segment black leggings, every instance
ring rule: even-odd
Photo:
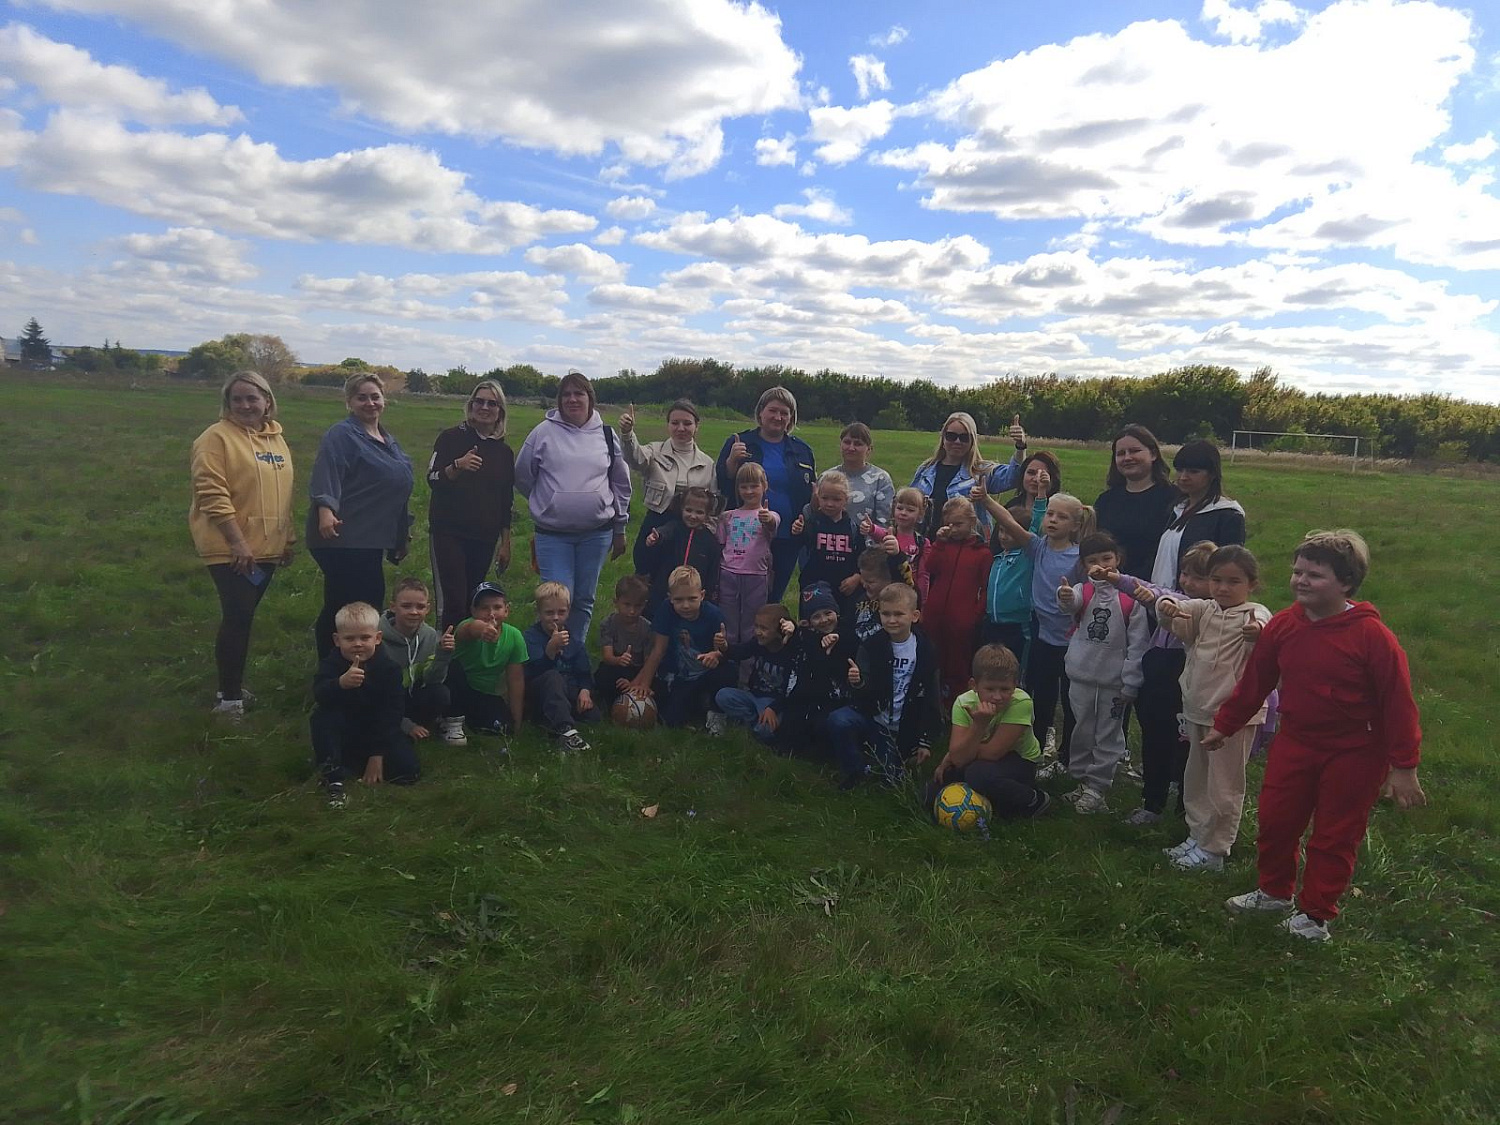
[[[433,570],[439,631],[458,624],[469,615],[471,598],[476,587],[485,580],[494,561],[498,540],[478,540],[436,531],[430,533],[430,557]]]
[[[219,693],[224,700],[242,699],[244,670],[246,664],[253,618],[260,601],[269,587],[276,567],[276,563],[260,562],[255,565],[264,575],[264,580],[256,584],[244,575],[235,572],[230,564],[209,564],[208,569],[217,590],[221,611],[221,620],[216,639],[215,650]]]
[[[1178,716],[1182,709],[1180,678],[1186,659],[1186,650],[1153,648],[1147,650],[1142,659],[1143,682],[1135,708],[1141,731],[1143,788],[1142,803],[1147,810],[1158,813],[1165,811],[1170,783],[1177,782],[1180,794],[1187,754],[1187,744],[1180,736]]]
[[[322,572],[324,592],[323,605],[315,625],[315,644],[320,660],[334,648],[335,615],[342,607],[353,602],[366,602],[379,611],[383,611],[385,599],[385,581],[383,567],[383,551],[378,548],[310,548],[310,553]]]
[[[1069,698],[1069,681],[1065,671],[1066,646],[1051,645],[1034,636],[1031,642],[1027,672],[1026,687],[1032,698],[1034,706],[1033,729],[1039,742],[1044,745],[1059,701],[1063,706],[1064,721],[1056,746],[1059,760],[1066,764],[1069,759],[1069,749],[1075,721]]]

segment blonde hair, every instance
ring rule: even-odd
[[[338,610],[334,618],[335,631],[342,632],[359,626],[374,627],[379,626],[380,614],[372,605],[364,602],[353,602],[345,605]]]
[[[929,499],[921,490],[911,486],[907,486],[898,490],[893,497],[891,519],[892,527],[895,522],[895,506],[899,504],[916,509],[918,516],[918,524],[920,525],[928,509]]]
[[[762,465],[757,462],[747,461],[736,471],[735,482],[736,486],[749,482],[758,483],[769,488],[768,479]]]
[[[535,588],[534,595],[534,603],[539,609],[544,601],[561,600],[571,605],[571,592],[567,586],[559,582],[553,581],[544,581]]]
[[[344,396],[347,403],[364,383],[374,383],[383,395],[385,388],[384,380],[376,373],[372,371],[361,371],[349,376],[344,385]]]
[[[1019,682],[1020,671],[1018,658],[1005,644],[987,644],[978,649],[972,659],[971,674],[976,683],[988,681],[1006,681],[1014,684]]]
[[[791,419],[787,429],[788,434],[795,428],[798,418],[798,410],[796,398],[787,388],[779,386],[774,386],[763,392],[756,404],[754,415],[757,425],[760,426],[760,416],[767,405],[773,402],[778,402],[787,407],[791,414]]]
[[[684,565],[673,569],[668,577],[667,586],[669,594],[681,588],[688,588],[695,592],[701,592],[703,588],[700,574],[696,568]]]
[[[477,394],[481,389],[487,389],[493,391],[497,397],[499,406],[498,412],[499,418],[493,437],[504,439],[507,435],[507,420],[508,416],[506,395],[499,381],[491,378],[487,378],[478,382],[472,390],[466,403],[466,414],[471,408]]]
[[[826,486],[830,486],[843,489],[846,494],[850,491],[850,482],[848,476],[838,469],[827,469],[818,478],[814,492],[819,492]]]
[[[1330,567],[1338,581],[1346,586],[1348,595],[1356,593],[1369,573],[1370,555],[1368,544],[1358,532],[1351,529],[1310,530],[1295,549],[1292,560],[1301,557]]]
[[[227,420],[231,418],[230,405],[230,394],[233,384],[242,382],[255,387],[268,401],[268,407],[265,414],[266,421],[274,418],[276,411],[276,402],[274,393],[269,383],[262,375],[252,370],[242,370],[231,375],[224,383],[221,390],[221,420]]]
[[[942,434],[953,422],[957,422],[969,433],[967,468],[971,476],[978,478],[981,472],[994,466],[981,457],[979,450],[979,437],[975,420],[968,412],[954,411],[948,415],[940,429],[934,453],[920,464],[918,470],[943,460],[944,442]]]
[[[950,498],[943,505],[941,513],[944,518],[950,520],[956,514],[965,514],[977,520],[977,514],[971,501],[965,497],[959,496]]]
[[[1096,517],[1093,507],[1085,504],[1077,497],[1069,493],[1059,492],[1049,498],[1049,507],[1054,502],[1061,502],[1066,505],[1071,505],[1079,515],[1074,529],[1070,536],[1070,540],[1075,543],[1094,532],[1096,527]]]
[[[1204,540],[1195,543],[1180,555],[1178,566],[1179,574],[1185,571],[1203,579],[1208,576],[1209,560],[1218,549],[1218,545],[1210,540]]]
[[[883,607],[890,604],[900,603],[906,609],[915,610],[919,603],[917,592],[914,588],[902,582],[894,581],[881,590],[876,599],[878,604]]]

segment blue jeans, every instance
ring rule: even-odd
[[[777,538],[772,540],[771,548],[772,560],[772,579],[768,595],[768,603],[775,603],[781,600],[800,561],[802,552],[802,544],[800,540],[788,538]]]
[[[864,746],[866,742],[872,743],[878,768],[889,778],[899,778],[904,773],[901,760],[890,734],[879,724],[853,707],[841,707],[827,717],[826,727],[836,760],[842,773],[847,777],[865,773],[867,768]]]
[[[535,552],[541,581],[556,581],[567,587],[572,595],[571,607],[567,622],[569,634],[581,639],[586,638],[592,615],[599,579],[611,546],[614,533],[612,527],[594,531],[562,534],[537,531],[534,536]]]
[[[723,688],[716,693],[715,702],[717,709],[725,714],[732,724],[750,727],[753,735],[761,742],[770,743],[775,740],[777,734],[760,721],[760,714],[774,702],[771,697],[757,696],[746,690],[738,688]]]

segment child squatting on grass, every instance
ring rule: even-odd
[[[722,734],[726,725],[723,714],[711,708],[718,689],[730,685],[722,667],[721,639],[725,634],[725,618],[717,607],[705,601],[701,580],[695,568],[686,565],[673,571],[668,584],[669,598],[667,606],[653,618],[653,645],[643,666],[627,689],[638,697],[646,696],[659,669],[663,670],[664,683],[659,698],[659,716],[668,727],[682,727],[706,712],[705,727],[712,734]]]
[[[1020,665],[1014,653],[1001,643],[982,646],[974,655],[969,690],[959,695],[952,705],[949,750],[936,768],[923,796],[923,805],[930,810],[942,787],[955,782],[965,783],[989,801],[997,818],[1040,817],[1052,803],[1050,797],[1033,782],[1041,748],[1033,729],[1032,703],[1028,694],[1018,688]]]
[[[599,633],[601,656],[594,678],[594,701],[601,710],[607,713],[620,694],[628,690],[632,679],[645,660],[652,643],[651,620],[645,613],[650,588],[645,578],[632,574],[621,576],[614,588],[614,610],[602,622]]]
[[[1369,815],[1387,779],[1394,800],[1402,809],[1427,803],[1417,775],[1421,734],[1405,652],[1369,602],[1350,602],[1369,572],[1369,550],[1361,535],[1351,530],[1310,531],[1293,553],[1291,579],[1294,605],[1274,615],[1257,640],[1241,679],[1200,741],[1203,752],[1216,753],[1256,715],[1271,690],[1280,682],[1282,723],[1268,762],[1258,805],[1258,887],[1225,903],[1236,912],[1286,912],[1297,909],[1281,926],[1292,934],[1310,940],[1329,940],[1328,924],[1338,913],[1337,903],[1352,877],[1357,849],[1366,832]],[[1299,895],[1297,891],[1298,847],[1311,821]]]
[[[400,730],[405,700],[400,669],[384,653],[381,642],[380,612],[365,602],[345,604],[334,616],[333,650],[320,660],[313,681],[314,707],[309,720],[314,755],[325,786],[329,807],[342,808],[347,801],[343,783],[352,772],[366,784],[416,782],[420,772],[413,742]]]
[[[427,739],[448,712],[450,701],[446,680],[455,645],[454,627],[450,626],[441,634],[425,621],[430,607],[430,594],[425,583],[414,577],[405,577],[397,586],[390,607],[381,619],[382,645],[386,655],[401,669],[404,692],[404,716],[400,725],[404,733],[416,740]]]
[[[527,704],[557,740],[559,750],[566,753],[584,753],[591,748],[577,730],[576,724],[598,722],[600,715],[592,695],[593,676],[582,636],[572,636],[567,627],[573,601],[569,589],[558,581],[539,583],[534,593],[537,621],[523,633],[527,651],[525,670]]]
[[[1244,547],[1232,545],[1217,548],[1208,561],[1210,597],[1190,599],[1165,597],[1157,601],[1157,615],[1186,646],[1187,658],[1182,680],[1183,717],[1189,745],[1182,792],[1189,836],[1168,853],[1177,867],[1187,870],[1221,870],[1237,836],[1245,797],[1245,770],[1256,728],[1242,728],[1211,754],[1201,746],[1219,708],[1240,678],[1255,643],[1272,614],[1266,607],[1248,598],[1259,585],[1259,568],[1254,555]],[[1258,725],[1266,718],[1263,704],[1249,721]]]
[[[466,746],[465,723],[482,734],[499,736],[520,731],[525,699],[526,643],[519,630],[507,622],[510,610],[507,593],[499,584],[485,582],[476,587],[471,598],[471,616],[462,621],[455,631],[455,647],[447,681],[451,696],[450,713],[443,723],[443,742],[455,746]]]

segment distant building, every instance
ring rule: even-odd
[[[3,363],[8,366],[19,365],[21,361],[21,347],[19,339],[0,337],[0,349],[3,349]]]

